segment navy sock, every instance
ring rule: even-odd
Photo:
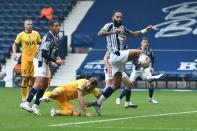
[[[107,88],[106,86],[105,88],[103,88],[102,92],[101,90],[101,95],[104,93]]]
[[[130,102],[131,93],[131,89],[129,88],[124,89],[126,90],[126,102]]]
[[[44,90],[42,89],[38,89],[37,96],[36,94],[36,99],[34,103],[34,104],[39,105],[40,103],[39,99],[43,96],[44,92]]]
[[[31,102],[33,98],[37,92],[37,91],[38,90],[33,87],[30,91],[28,97],[27,98],[27,102]]]
[[[103,93],[102,95],[106,98],[107,98],[112,95],[112,94],[114,91],[112,87],[108,87]]]
[[[126,88],[124,88],[121,93],[119,97],[121,99],[125,96],[127,91]]]
[[[153,97],[154,89],[155,88],[149,88],[149,98],[152,98]]]

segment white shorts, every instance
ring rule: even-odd
[[[109,76],[108,72],[107,74],[107,70],[108,69],[104,68],[105,80],[105,81],[110,80],[112,80],[112,76]]]
[[[142,70],[135,70],[133,67],[133,70],[130,76],[130,80],[132,81],[136,81],[137,78],[140,77],[144,80],[145,80],[149,79],[152,75],[151,68],[149,68],[151,67],[147,68],[141,71]]]
[[[106,69],[104,69],[105,77],[105,81],[110,80],[114,79],[113,78],[112,76],[109,76]],[[122,79],[128,75],[124,72],[122,72]]]
[[[124,64],[128,61],[129,51],[130,50],[122,50],[124,51],[120,51],[120,56],[115,55],[117,54],[111,53],[110,52],[110,57],[109,62],[112,67],[112,75],[113,77],[115,73],[119,72],[123,72],[124,70]]]
[[[41,64],[39,68],[39,63],[37,59],[35,57],[33,61],[34,67],[34,77],[43,76],[41,77],[49,78],[50,76],[49,71],[48,73],[49,68],[48,63],[47,65],[45,61],[41,61],[43,62]]]

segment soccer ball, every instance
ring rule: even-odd
[[[150,62],[150,58],[146,55],[140,55],[138,59],[138,62],[141,66],[145,68],[149,66],[151,61]]]

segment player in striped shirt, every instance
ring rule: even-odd
[[[107,88],[103,93],[100,98],[93,103],[92,104],[96,110],[96,111],[100,116],[100,109],[102,102],[110,96],[116,89],[120,88],[121,85],[122,73],[124,69],[124,64],[128,61],[133,60],[138,58],[139,54],[144,53],[144,51],[135,49],[124,50],[125,48],[125,43],[127,36],[139,36],[147,32],[148,31],[152,30],[152,26],[150,25],[148,26],[144,29],[140,31],[136,31],[134,32],[129,30],[124,26],[122,25],[122,21],[123,17],[122,12],[118,11],[115,11],[112,15],[112,22],[105,24],[103,28],[98,32],[98,36],[105,37],[106,37],[107,43],[107,49],[110,55],[109,61],[111,66],[112,66],[112,72],[113,82],[112,86]]]
[[[130,101],[131,93],[131,89],[130,87],[132,86],[132,82],[130,80],[128,76],[125,72],[122,72],[122,80],[125,86],[124,92],[124,96],[126,96],[125,107],[125,108],[129,108],[129,107],[133,108],[137,108],[139,106],[135,104],[134,104]],[[104,92],[107,88],[111,86],[113,81],[112,75],[112,71],[109,61],[109,55],[110,54],[106,53],[103,60],[104,60],[104,64],[105,68],[104,66],[105,80],[105,85],[106,83],[105,87],[102,92]]]
[[[58,56],[58,46],[59,36],[58,36],[60,28],[58,22],[54,20],[50,21],[49,22],[49,32],[43,37],[42,42],[39,48],[39,50],[36,56],[33,61],[34,65],[34,77],[36,77],[36,79],[35,83],[28,96],[26,101],[25,102],[21,104],[21,108],[22,108],[29,112],[32,112],[38,115],[40,114],[39,111],[38,107],[40,103],[39,99],[43,96],[44,92],[48,85],[48,83],[49,73],[48,75],[49,62],[54,62],[57,64],[62,64],[65,62],[59,57]],[[35,94],[36,95],[36,99],[31,109],[30,104],[30,103],[32,100]]]

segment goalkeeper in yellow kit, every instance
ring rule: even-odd
[[[77,99],[80,105],[80,107],[85,116],[91,116],[91,113],[88,112],[86,107],[85,102],[83,97],[88,94],[92,94],[96,97],[99,98],[100,94],[98,89],[96,88],[97,84],[97,80],[94,78],[88,79],[90,80],[82,79],[76,80],[70,83],[67,83],[63,85],[61,85],[57,87],[52,91],[46,92],[44,96],[39,100],[47,102],[51,99],[57,100],[55,101],[60,109],[61,110],[57,110],[53,108],[52,108],[51,112],[51,116],[59,115],[68,116],[72,116],[70,115],[77,116],[81,115],[81,112],[73,106],[70,102],[70,100]]]

